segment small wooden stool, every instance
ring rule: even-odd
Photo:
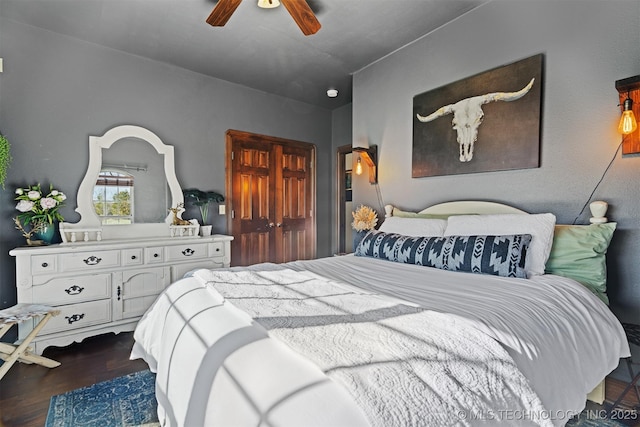
[[[0,342],[0,359],[5,360],[0,369],[0,380],[5,375],[13,364],[17,361],[29,364],[35,363],[49,368],[53,368],[59,366],[60,362],[37,355],[31,354],[30,350],[28,346],[51,317],[60,314],[59,310],[44,305],[26,304],[19,304],[4,310],[0,310],[0,338],[6,334],[13,325],[40,316],[44,316],[24,340],[21,344],[17,345]]]

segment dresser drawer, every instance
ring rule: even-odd
[[[210,255],[213,257],[220,257],[224,256],[225,252],[225,250],[224,252],[225,247],[224,243],[220,242],[215,242],[211,244],[212,249],[212,253]]]
[[[148,264],[164,263],[165,258],[164,257],[164,247],[152,247],[148,248],[145,248],[145,262]]]
[[[64,254],[61,258],[62,271],[74,271],[102,269],[105,268],[116,267],[120,265],[120,251],[115,250],[113,251],[102,251],[84,252]]]
[[[188,261],[190,260],[208,258],[207,249],[208,244],[204,243],[191,243],[189,244],[170,246],[167,247],[167,261]]]
[[[143,263],[142,248],[134,248],[132,249],[124,249],[122,252],[122,262],[123,266],[131,266],[140,265]]]
[[[107,273],[88,276],[84,276],[57,278],[33,286],[33,301],[44,304],[51,305],[62,305],[80,302],[107,298],[111,298],[111,275]]]
[[[61,312],[60,314],[51,318],[41,332],[42,335],[65,331],[111,322],[111,299],[61,306],[57,307]]]
[[[41,274],[45,274],[54,273],[57,271],[56,256],[52,254],[50,255],[36,255],[31,258],[31,271],[33,275]]]

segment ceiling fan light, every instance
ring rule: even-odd
[[[265,9],[278,7],[280,4],[279,0],[258,0],[258,6]]]

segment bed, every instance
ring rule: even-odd
[[[160,423],[167,426],[373,426],[522,425],[561,426],[585,407],[587,395],[630,353],[623,328],[607,306],[604,256],[616,223],[599,226],[557,226],[553,214],[529,214],[512,207],[494,203],[467,201],[436,205],[419,212],[408,212],[389,206],[382,227],[367,234],[353,254],[306,261],[214,270],[195,270],[166,289],[138,323],[131,358],[143,358],[156,375],[156,393]]]

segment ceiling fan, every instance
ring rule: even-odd
[[[258,5],[262,7],[277,7],[281,1],[287,10],[304,34],[308,36],[314,34],[320,29],[321,25],[305,0],[259,0]],[[224,26],[241,2],[243,0],[219,0],[206,21],[208,23],[213,26]]]

